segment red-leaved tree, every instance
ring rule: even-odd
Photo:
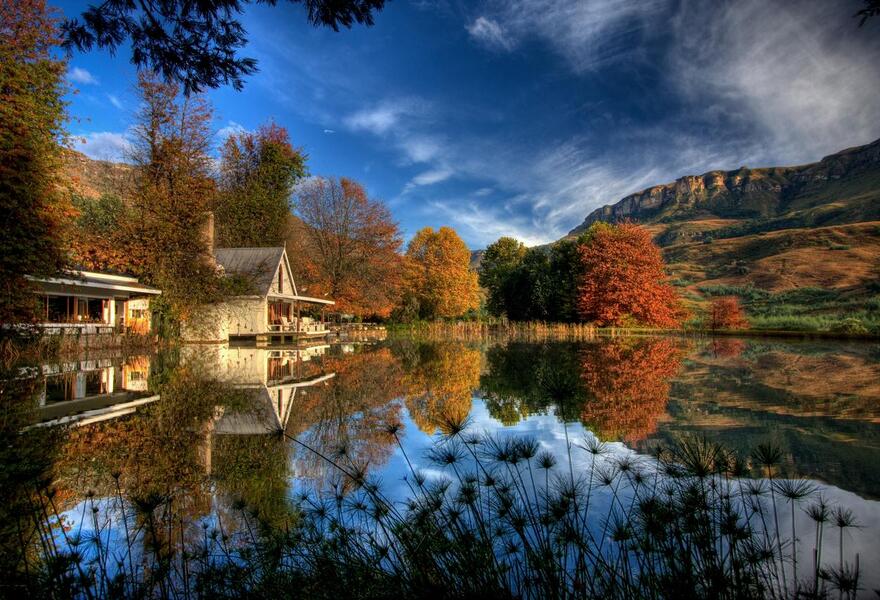
[[[582,318],[601,326],[619,326],[633,324],[662,327],[677,327],[684,315],[679,299],[664,270],[664,263],[659,250],[653,243],[649,231],[632,223],[624,222],[616,225],[597,223],[590,228],[579,248],[582,271],[582,279],[579,288],[578,308]]]
[[[712,300],[709,313],[706,320],[706,324],[710,330],[729,330],[748,329],[749,324],[743,312],[738,298],[734,296],[716,298]]]

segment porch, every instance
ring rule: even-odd
[[[288,336],[303,337],[322,336],[328,333],[326,314],[327,307],[334,305],[333,301],[304,296],[270,296],[267,300],[267,334],[276,334],[280,337]]]

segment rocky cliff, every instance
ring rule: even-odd
[[[800,166],[750,169],[745,167],[732,171],[711,171],[699,176],[686,176],[668,184],[658,185],[625,197],[615,204],[603,206],[589,214],[581,225],[571,231],[569,235],[577,235],[596,221],[617,221],[628,219],[644,223],[673,223],[686,221],[720,219],[765,221],[764,230],[775,230],[795,226],[823,226],[880,219],[880,139],[868,145],[848,149],[826,157],[819,162]]]

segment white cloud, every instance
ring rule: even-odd
[[[469,34],[475,39],[492,48],[507,50],[513,49],[514,41],[507,35],[499,23],[493,19],[480,16],[466,27]]]
[[[346,118],[345,122],[348,127],[356,131],[367,131],[378,135],[385,134],[398,124],[400,118],[404,111],[403,106],[391,103],[384,103],[368,109],[363,109],[358,111]]]
[[[632,37],[642,33],[649,19],[669,4],[669,0],[643,0],[636,2],[629,0],[493,0],[486,15],[477,18],[467,29],[472,35],[499,48],[512,48],[521,38],[534,37],[543,40],[569,61],[573,71],[581,72],[594,68],[612,59],[633,54],[635,47]]]
[[[473,194],[477,197],[483,197],[488,196],[492,194],[494,190],[489,187],[484,187],[476,190]]]
[[[673,82],[704,113],[711,112],[749,132],[755,144],[757,156],[764,160],[801,162],[815,160],[826,154],[857,143],[866,143],[880,136],[880,105],[877,101],[877,92],[880,88],[880,71],[876,68],[879,45],[876,37],[857,27],[850,10],[840,4],[801,0],[771,4],[761,0],[744,0],[717,6],[692,1],[684,3],[671,28],[676,41],[669,61]]]
[[[417,187],[432,185],[446,180],[454,175],[454,170],[444,167],[440,167],[422,172],[411,179],[404,188],[403,193],[406,193]]]
[[[326,134],[330,135],[335,134],[335,131],[336,130],[324,128],[326,129],[323,129],[323,133]]]
[[[68,71],[67,76],[68,80],[74,83],[85,85],[97,85],[98,81],[90,72],[85,69],[78,67],[73,67]]]
[[[112,94],[107,94],[107,98],[110,103],[116,108],[120,110],[124,110],[124,106],[118,97]]]
[[[237,135],[248,131],[244,126],[234,121],[228,121],[226,125],[218,130],[216,135],[221,144],[228,138],[233,135]]]
[[[75,149],[83,153],[92,159],[119,162],[125,162],[131,155],[131,141],[126,133],[114,132],[93,132],[80,137],[76,142]]]

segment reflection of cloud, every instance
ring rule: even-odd
[[[67,76],[68,80],[74,83],[85,85],[97,85],[98,81],[88,70],[78,67],[73,67],[68,71]]]
[[[105,160],[117,162],[125,162],[131,154],[131,142],[126,133],[114,132],[92,132],[77,139],[75,149],[83,153],[90,158],[97,160]]]

